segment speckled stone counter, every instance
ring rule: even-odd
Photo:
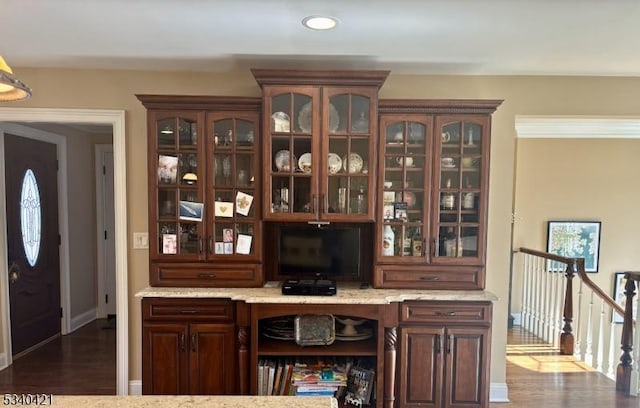
[[[351,285],[345,284],[338,284],[337,294],[333,296],[301,296],[281,295],[281,287],[243,288],[175,288],[149,287],[138,292],[136,297],[197,298],[223,298],[250,303],[276,303],[299,304],[386,304],[411,300],[458,301],[495,301],[499,299],[492,293],[487,291],[425,290],[393,289],[361,289],[356,285]]]
[[[63,396],[53,395],[52,400],[52,406],[71,408],[116,408],[120,407],[127,408],[180,408],[203,407],[238,408],[244,408],[248,407],[259,408],[338,408],[338,403],[334,398],[328,397],[265,396]]]

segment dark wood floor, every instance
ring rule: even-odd
[[[65,336],[59,337],[39,348],[15,360],[13,364],[0,372],[0,393],[48,393],[62,395],[116,395],[116,331],[114,325],[106,319],[98,319]]]
[[[615,392],[615,382],[575,361],[569,356],[559,356],[556,351],[544,345],[536,338],[516,328],[509,331],[506,374],[511,403],[490,403],[491,408],[541,408],[587,407],[602,408],[640,408],[640,398],[628,397]],[[0,372],[0,392],[28,392],[49,393],[61,395],[113,395],[116,391],[116,331],[108,328],[107,320],[98,320],[69,335],[59,338],[15,361],[13,365]]]

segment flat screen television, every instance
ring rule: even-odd
[[[277,229],[276,272],[279,277],[306,279],[317,276],[321,276],[326,279],[345,280],[359,280],[361,276],[361,229],[357,227],[337,226],[324,227],[320,228],[312,225],[302,225],[298,226],[282,225]]]

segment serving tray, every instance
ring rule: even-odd
[[[294,337],[297,344],[302,346],[323,345],[329,345],[333,343],[335,339],[335,319],[333,315],[329,314],[308,314],[295,316],[294,325]]]

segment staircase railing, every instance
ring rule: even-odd
[[[512,299],[520,298],[521,322],[522,327],[548,343],[565,355],[572,355],[616,382],[616,390],[638,396],[640,384],[639,358],[640,342],[639,330],[634,331],[633,297],[635,293],[635,281],[640,285],[640,273],[628,272],[625,289],[626,301],[624,309],[590,279],[584,268],[584,258],[569,258],[526,248],[521,248],[514,252],[513,284],[520,283],[521,294],[512,293]],[[622,327],[615,323],[614,314],[624,317]]]

